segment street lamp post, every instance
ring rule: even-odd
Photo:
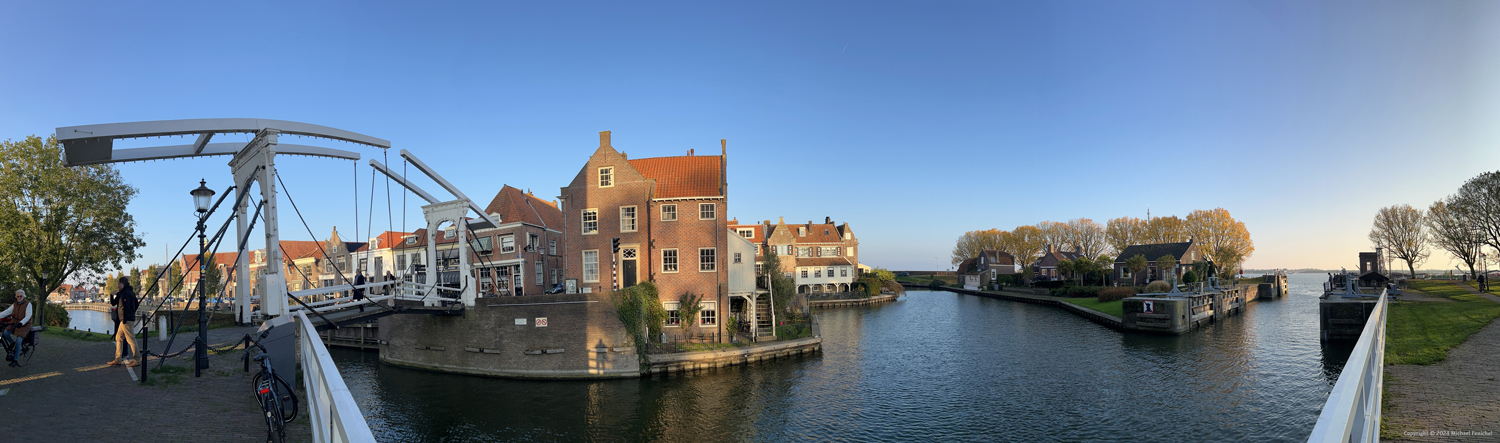
[[[197,229],[200,245],[197,263],[199,270],[197,289],[199,293],[199,322],[198,335],[195,345],[195,377],[201,377],[202,370],[208,368],[207,340],[208,318],[206,307],[206,287],[204,283],[204,275],[207,269],[205,259],[206,251],[206,228],[205,224],[211,199],[216,192],[206,187],[206,180],[200,180],[200,187],[191,191],[197,213]]]

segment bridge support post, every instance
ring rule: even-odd
[[[234,156],[229,164],[235,176],[236,183],[244,183],[253,178],[257,183],[262,194],[266,251],[265,256],[265,275],[261,277],[261,311],[268,317],[277,317],[286,314],[286,284],[280,247],[276,200],[274,155],[280,131],[272,129],[262,129],[246,147]],[[249,295],[241,296],[237,287],[236,305],[246,307],[237,314],[243,322],[250,322]],[[241,259],[237,264],[237,273],[243,277],[236,284],[248,284],[248,263]],[[244,208],[237,208],[237,215],[244,214]],[[240,222],[239,226],[244,226],[245,222]]]
[[[459,262],[457,283],[461,289],[459,299],[468,307],[473,307],[476,299],[475,281],[469,270],[469,252],[465,215],[469,208],[469,202],[466,198],[422,206],[427,225],[427,246],[428,264],[426,274],[430,285],[441,286],[437,265],[441,263],[437,258],[436,241],[441,238],[439,226],[448,221],[454,224]],[[430,299],[423,304],[429,306],[437,306],[439,301]],[[449,291],[445,296],[451,296],[453,292]]]

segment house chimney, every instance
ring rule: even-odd
[[[784,217],[780,217],[779,216],[778,221],[779,219],[778,224],[784,224]]]
[[[825,224],[831,224],[831,217],[825,217]]]
[[[1075,254],[1080,256],[1082,255],[1082,251],[1081,246],[1079,246],[1075,245]]]
[[[1045,253],[1047,254],[1051,254],[1053,250],[1052,246],[1049,242],[1045,247]]]
[[[611,147],[611,131],[600,131],[600,147]]]
[[[688,155],[691,156],[693,156],[695,151],[694,149],[689,149]]]

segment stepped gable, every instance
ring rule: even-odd
[[[504,224],[517,221],[556,230],[562,230],[563,216],[554,203],[542,200],[511,186],[505,185],[496,195],[485,209],[486,214],[499,214],[499,223]]]
[[[626,161],[644,177],[655,181],[653,198],[715,197],[723,196],[723,156],[674,156],[628,160]]]

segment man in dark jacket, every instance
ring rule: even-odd
[[[139,365],[134,357],[122,360],[123,352],[123,346],[128,343],[132,355],[137,354],[139,349],[134,337],[136,313],[139,307],[138,300],[130,284],[128,277],[119,277],[120,289],[111,298],[110,303],[119,320],[115,332],[116,351],[114,360],[110,361],[108,365],[117,365],[124,364],[131,367]]]
[[[362,313],[364,310],[363,300],[365,299],[364,289],[358,287],[367,283],[362,269],[360,269],[355,276],[353,284],[356,287],[353,291],[353,298],[356,303],[360,303],[359,308]]]

